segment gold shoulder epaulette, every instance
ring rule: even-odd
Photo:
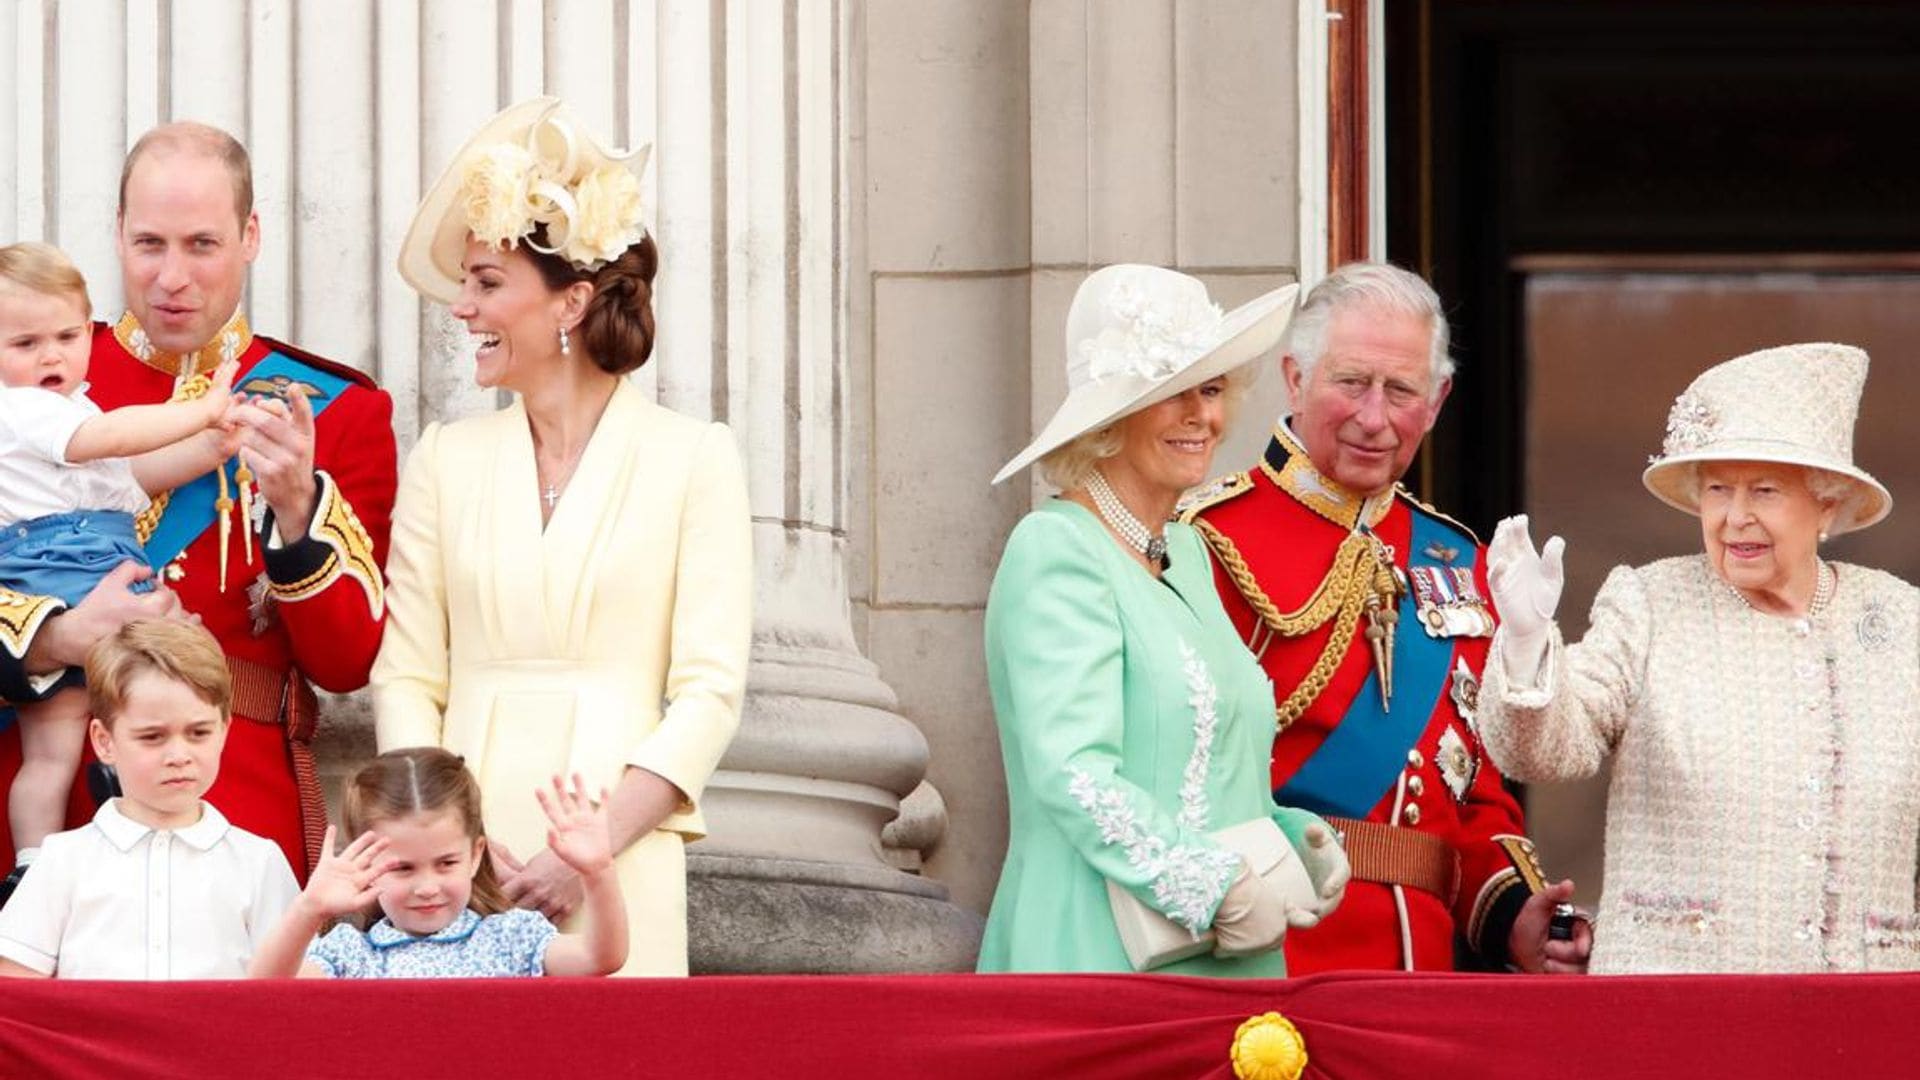
[[[1197,514],[1211,507],[1232,499],[1251,489],[1253,482],[1249,471],[1240,471],[1213,478],[1190,490],[1180,499],[1176,507],[1176,518],[1189,525]]]
[[[1417,497],[1402,484],[1395,483],[1396,494],[1426,513],[1447,523],[1460,530],[1473,540],[1476,545],[1484,546],[1483,542],[1470,527]]]

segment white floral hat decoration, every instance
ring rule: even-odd
[[[616,258],[645,234],[640,182],[651,147],[618,152],[599,147],[559,98],[542,97],[515,104],[492,117],[462,148],[422,199],[399,252],[401,276],[424,296],[449,304],[458,298],[468,235],[503,250],[524,243],[535,250],[560,256],[583,271],[595,270]]]
[[[1282,286],[1226,313],[1210,299],[1203,283],[1186,274],[1150,265],[1116,264],[1093,272],[1079,287],[1069,311],[1066,329],[1067,397],[1033,442],[1001,469],[991,482],[997,484],[1073,439],[1229,372],[1269,351],[1279,343],[1292,317],[1298,285]]]
[[[1643,484],[1660,500],[1685,512],[1698,513],[1698,464],[1711,461],[1777,462],[1824,470],[1849,482],[1854,490],[1829,532],[1835,535],[1869,526],[1886,517],[1893,501],[1882,483],[1853,463],[1853,432],[1870,360],[1864,350],[1845,344],[1813,343],[1773,347],[1728,360],[1703,372],[1676,400],[1670,412],[1662,448],[1643,473]]]

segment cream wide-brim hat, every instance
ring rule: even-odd
[[[995,485],[1082,435],[1103,428],[1131,414],[1228,373],[1265,354],[1281,341],[1294,314],[1297,283],[1274,289],[1222,315],[1199,280],[1173,270],[1141,264],[1117,264],[1097,270],[1082,283],[1069,310],[1066,334],[1068,395],[1033,441],[998,471],[991,482]]]
[[[1691,514],[1699,514],[1698,467],[1705,462],[1755,462],[1788,464],[1821,470],[1849,481],[1854,490],[1828,531],[1832,536],[1863,528],[1883,520],[1891,510],[1892,498],[1882,483],[1852,462],[1853,432],[1870,360],[1864,350],[1844,344],[1810,343],[1770,348],[1728,360],[1703,372],[1676,400],[1670,412],[1662,451],[1643,472],[1643,485],[1662,502]]]
[[[491,117],[461,148],[422,198],[400,248],[397,267],[403,279],[424,296],[451,305],[459,295],[470,225],[460,198],[470,167],[487,148],[502,142],[526,143],[534,129],[544,127],[568,144],[565,150],[578,155],[583,169],[608,164],[622,164],[637,176],[642,175],[651,150],[650,144],[629,150],[609,150],[598,145],[559,97],[537,97],[512,105]]]

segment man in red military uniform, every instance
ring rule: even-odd
[[[1524,833],[1521,810],[1482,750],[1473,719],[1478,683],[1495,621],[1485,580],[1484,550],[1464,528],[1417,502],[1397,486],[1450,390],[1447,325],[1433,290],[1414,274],[1383,264],[1353,264],[1335,272],[1309,293],[1295,319],[1283,368],[1292,407],[1256,468],[1215,480],[1188,499],[1183,515],[1204,535],[1216,557],[1216,582],[1228,612],[1274,682],[1278,728],[1272,771],[1277,801],[1320,812],[1342,831],[1354,874],[1341,907],[1317,927],[1290,933],[1285,946],[1292,975],[1346,968],[1450,970],[1457,933],[1487,961],[1530,970],[1584,971],[1591,930],[1576,920],[1569,940],[1549,940],[1554,906],[1571,898],[1572,882],[1547,883]]]
[[[223,469],[164,495],[139,520],[139,531],[163,589],[142,595],[127,589],[150,570],[124,565],[70,611],[55,599],[0,592],[0,699],[34,699],[69,681],[95,640],[130,619],[190,612],[220,639],[234,674],[235,709],[218,780],[207,797],[236,825],[277,842],[303,881],[316,856],[326,817],[310,745],[316,714],[314,686],[341,693],[364,685],[380,641],[384,609],[382,572],[397,478],[390,400],[365,374],[253,333],[238,305],[260,238],[247,153],[229,134],[204,125],[185,123],[157,127],[135,145],[123,170],[117,239],[128,311],[111,325],[96,325],[89,374],[91,397],[104,409],[197,396],[223,358],[240,362],[234,388],[256,399],[243,409],[238,453]],[[0,784],[10,781],[19,759],[17,730],[0,734]],[[92,815],[86,791],[75,790],[70,822]]]

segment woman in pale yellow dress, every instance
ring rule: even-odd
[[[474,335],[477,383],[517,394],[510,407],[489,415],[426,427],[407,464],[395,513],[386,635],[373,677],[378,746],[439,745],[462,755],[481,783],[494,863],[508,897],[569,927],[582,895],[578,877],[545,847],[545,822],[530,793],[554,775],[578,772],[610,790],[609,815],[633,941],[624,975],[686,973],[685,841],[703,834],[700,794],[737,727],[746,671],[751,617],[751,540],[745,486],[730,431],[659,407],[624,377],[646,361],[653,343],[651,284],[658,256],[640,221],[639,175],[646,155],[601,151],[560,102],[539,98],[508,109],[485,124],[423,200],[401,251],[401,275],[423,295],[448,304]]]

